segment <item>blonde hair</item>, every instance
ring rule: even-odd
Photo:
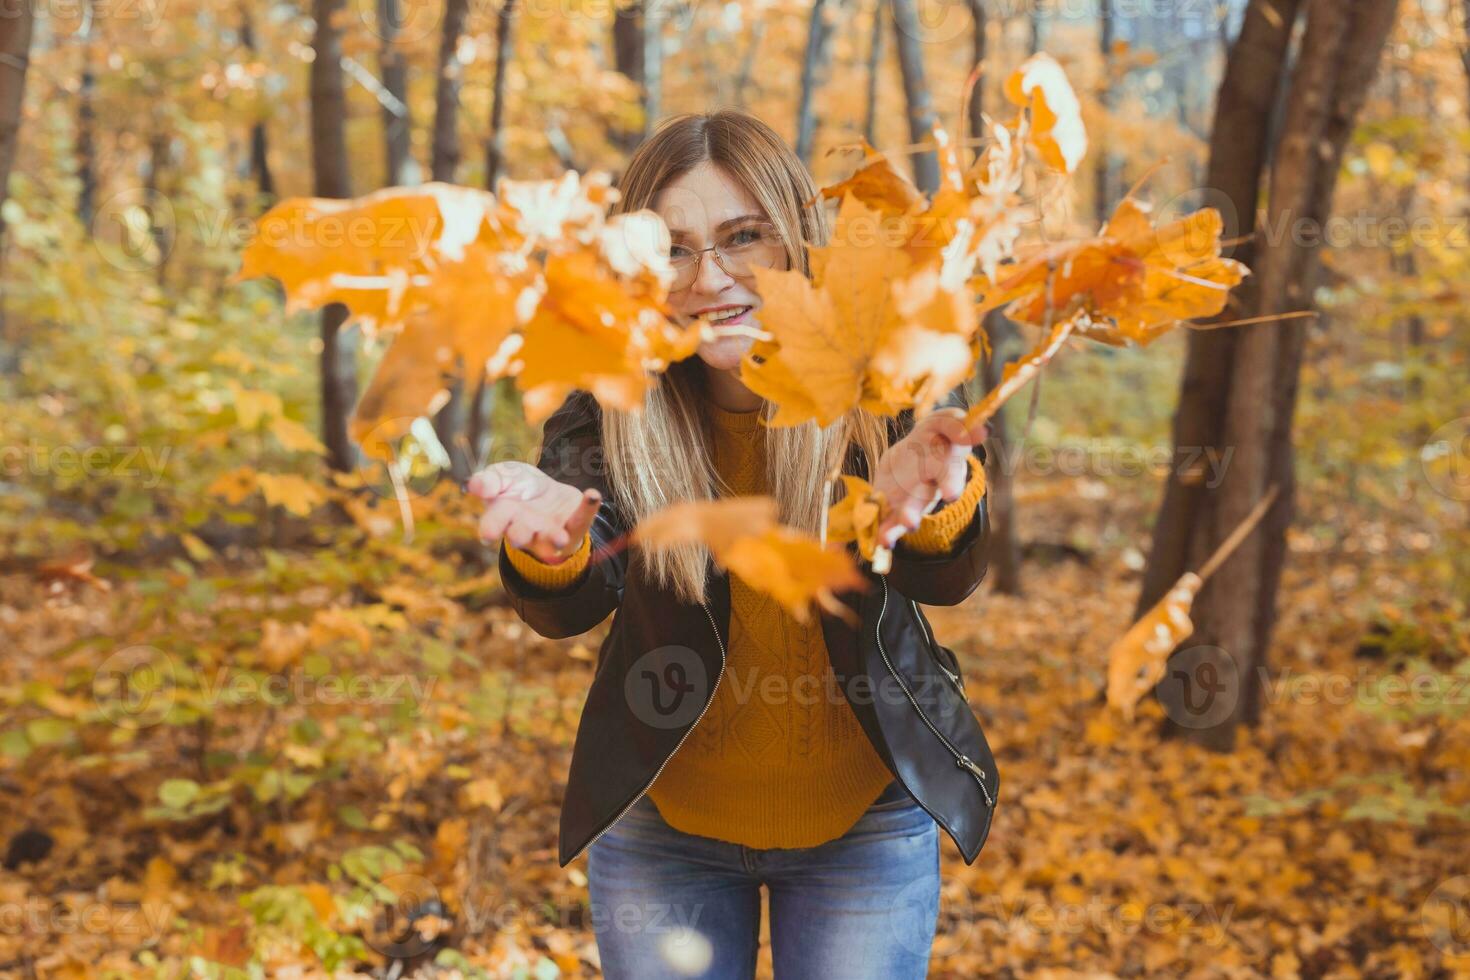
[[[791,268],[810,276],[808,245],[826,245],[831,230],[821,202],[803,207],[817,192],[809,172],[780,136],[757,117],[738,109],[724,108],[709,113],[687,113],[668,118],[632,155],[617,185],[621,196],[611,210],[621,213],[653,208],[657,195],[669,184],[702,162],[715,164],[755,200],[778,229]],[[710,434],[701,409],[704,392],[702,362],[694,355],[657,376],[638,413],[603,407],[602,440],[614,501],[629,526],[674,502],[715,499],[719,478],[713,467]],[[869,460],[876,460],[888,446],[889,432],[885,420],[856,407],[824,428],[811,421],[797,426],[759,429],[766,440],[767,483],[783,523],[817,535],[820,526],[824,479],[840,465],[848,472],[850,447],[855,443]],[[636,552],[649,578],[690,604],[704,600],[708,547],[698,542],[674,548]],[[760,412],[766,422],[774,415],[775,405],[768,400]]]

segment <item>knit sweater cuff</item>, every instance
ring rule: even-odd
[[[534,585],[549,590],[563,589],[577,582],[589,565],[591,536],[586,532],[577,550],[564,560],[556,564],[550,564],[543,562],[530,553],[507,543],[504,550],[514,569]]]
[[[917,528],[900,539],[903,546],[914,551],[929,554],[944,554],[976,518],[977,508],[986,491],[985,471],[979,458],[972,454],[966,457],[970,470],[970,477],[960,496],[934,513],[926,515],[921,519]]]

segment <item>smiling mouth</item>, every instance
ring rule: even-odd
[[[740,321],[754,308],[748,305],[719,311],[705,315],[708,322],[713,325],[721,325]]]

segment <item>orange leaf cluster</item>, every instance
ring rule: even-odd
[[[1097,238],[1047,248],[995,280],[978,279],[973,283],[982,293],[981,310],[1005,307],[1009,316],[1029,323],[1043,323],[1047,318],[1072,320],[1079,335],[1114,346],[1147,345],[1186,320],[1214,316],[1223,310],[1231,290],[1250,272],[1242,263],[1221,256],[1222,217],[1215,209],[1205,208],[1155,229],[1144,205],[1131,197],[1124,199]]]
[[[369,335],[394,338],[354,413],[353,436],[370,456],[393,459],[392,443],[407,432],[414,419],[432,414],[445,403],[452,380],[516,376],[530,421],[544,419],[573,388],[584,388],[623,408],[640,405],[649,372],[694,352],[705,324],[676,327],[667,314],[668,232],[653,212],[606,216],[617,195],[607,175],[568,172],[555,181],[502,181],[499,195],[437,182],[410,188],[392,187],[352,200],[293,198],[278,204],[260,220],[256,239],[246,248],[237,280],[270,274],[286,291],[288,312],[338,302]]]
[[[930,202],[877,151],[861,142],[867,163],[847,180],[823,189],[818,196],[841,199],[831,244],[809,248],[811,279],[799,271],[756,269],[757,286],[765,302],[764,324],[772,338],[756,342],[741,365],[741,380],[780,407],[772,424],[793,426],[814,418],[824,427],[857,405],[882,416],[913,408],[923,415],[941,395],[970,376],[984,336],[967,285],[977,265],[992,269],[1009,254],[1019,230],[1019,156],[1001,127],[995,144],[968,172],[961,170],[955,148],[942,128],[933,130],[941,164],[942,186]]]
[[[805,532],[778,523],[776,501],[768,495],[677,503],[640,522],[630,534],[630,541],[646,548],[665,548],[698,540],[707,545],[717,564],[779,601],[799,622],[807,622],[812,601],[838,616],[849,619],[851,612],[833,595],[837,591],[864,588],[865,580],[844,549],[827,548]]]

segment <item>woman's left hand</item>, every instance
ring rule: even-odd
[[[969,478],[967,459],[974,445],[988,438],[988,426],[971,433],[962,425],[965,411],[954,406],[935,410],[916,422],[908,434],[890,447],[880,458],[870,482],[874,489],[884,494],[887,504],[886,513],[878,528],[878,541],[890,549],[901,535],[917,528],[925,513],[940,499],[949,502],[960,496]]]

